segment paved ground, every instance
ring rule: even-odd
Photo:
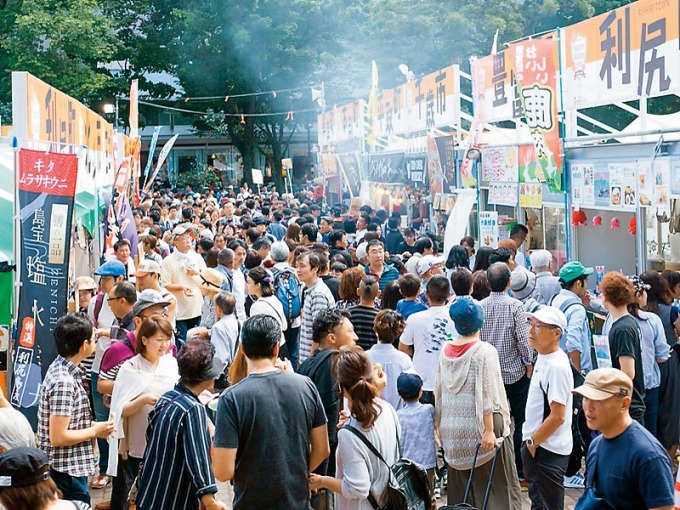
[[[226,503],[229,509],[231,506],[233,493],[229,484],[218,483],[219,492],[218,495],[218,500]],[[575,506],[576,502],[582,491],[577,489],[567,489],[565,499],[565,510],[573,510]],[[109,484],[105,490],[92,490],[92,508],[99,502],[110,499],[111,484]],[[523,499],[522,510],[530,510],[531,506],[527,493],[522,493]],[[439,506],[446,505],[446,497],[444,493],[442,500],[441,498],[438,502]],[[502,509],[488,509],[491,510],[504,510]]]

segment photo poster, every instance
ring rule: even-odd
[[[516,207],[518,202],[518,182],[491,182],[489,185],[489,194],[488,203],[491,204]]]
[[[585,206],[595,206],[594,177],[594,165],[591,163],[573,163],[571,167],[572,193],[572,200],[574,205]]]
[[[609,206],[610,203],[609,168],[607,164],[595,164],[594,183],[595,205],[602,206]]]
[[[654,196],[654,203],[657,209],[657,213],[662,213],[670,214],[669,186],[670,176],[670,158],[656,158],[653,163],[654,177],[654,187],[655,191]]]
[[[651,207],[654,199],[654,176],[649,161],[639,161],[637,164],[637,173],[638,195],[639,203],[641,207]]]
[[[495,248],[497,248],[499,240],[499,236],[498,213],[495,211],[482,211],[479,213],[480,221],[480,245]]]
[[[593,335],[593,341],[596,358],[597,368],[611,368],[612,364],[609,340],[607,335]]]
[[[520,183],[519,201],[520,207],[529,208],[542,208],[542,183],[537,183],[532,182],[528,183]]]
[[[621,207],[623,204],[623,189],[622,187],[623,183],[622,179],[623,171],[621,164],[609,164],[609,171],[610,201],[609,205],[612,207]]]

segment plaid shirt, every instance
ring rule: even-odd
[[[95,471],[93,442],[89,440],[70,446],[60,447],[51,446],[49,424],[50,416],[70,416],[68,430],[81,430],[91,426],[92,420],[88,397],[82,383],[83,370],[59,355],[48,369],[40,391],[38,417],[37,446],[47,453],[51,468],[59,472],[78,477],[94,475]]]
[[[497,349],[500,362],[503,381],[506,385],[519,381],[526,374],[526,367],[533,364],[533,352],[529,345],[528,337],[529,329],[527,319],[521,302],[501,292],[492,292],[490,296],[480,302],[484,310],[484,323],[480,333],[481,340],[490,343]]]
[[[311,287],[304,289],[303,294],[302,321],[300,332],[299,353],[299,359],[300,363],[311,356],[311,352],[313,333],[312,326],[314,320],[319,313],[324,310],[335,305],[335,301],[332,294],[320,277]]]

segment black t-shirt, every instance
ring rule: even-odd
[[[332,275],[322,275],[321,278],[323,282],[324,282],[331,292],[336,302],[340,300],[339,295],[339,286],[340,280]]]
[[[415,253],[415,246],[408,245],[405,241],[403,241],[399,243],[397,250],[397,254],[401,254],[405,252],[408,252],[412,254]]]
[[[333,363],[338,351],[330,349],[317,350],[312,357],[306,359],[301,365],[297,373],[310,378],[316,387],[321,399],[328,422],[327,422],[329,441],[331,447],[337,444],[337,426],[339,419],[339,403],[340,389],[336,382],[333,372]]]
[[[326,424],[326,418],[318,392],[309,378],[296,374],[277,370],[261,374],[252,374],[237,384],[224,391],[220,397],[217,413],[214,446],[218,448],[237,448],[234,480],[234,510],[258,510],[307,508],[309,496],[308,475],[309,471],[310,433],[312,429]]]
[[[347,267],[353,267],[354,264],[350,254],[347,250],[340,249],[333,247],[329,251],[330,258],[331,258],[338,254],[342,256],[346,263]]]
[[[617,320],[613,323],[608,336],[610,347],[613,368],[621,369],[619,357],[624,356],[629,356],[635,358],[635,376],[633,382],[633,390],[632,401],[630,411],[631,416],[637,419],[643,416],[645,411],[644,398],[645,393],[640,331],[633,317],[629,315],[625,315]]]

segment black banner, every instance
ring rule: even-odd
[[[423,185],[425,181],[426,157],[424,156],[416,156],[414,157],[406,157],[405,162],[406,176],[408,183],[414,187],[418,187]]]
[[[405,158],[404,153],[377,154],[369,154],[369,180],[373,182],[382,183],[405,183]]]
[[[21,253],[19,259],[21,285],[19,298],[18,331],[15,343],[11,402],[24,413],[35,428],[37,421],[37,413],[40,389],[45,373],[57,355],[52,330],[57,321],[67,310],[68,288],[68,272],[71,230],[78,162],[76,155],[51,153],[40,151],[21,150],[19,154],[19,203],[21,223]]]
[[[360,193],[362,176],[361,169],[361,163],[359,153],[348,153],[344,154],[339,154],[338,159],[345,183],[350,192],[351,198],[358,197]]]
[[[442,172],[443,174],[443,193],[452,193],[456,186],[455,176],[456,174],[456,159],[454,138],[451,136],[436,137],[435,140],[439,154]]]

